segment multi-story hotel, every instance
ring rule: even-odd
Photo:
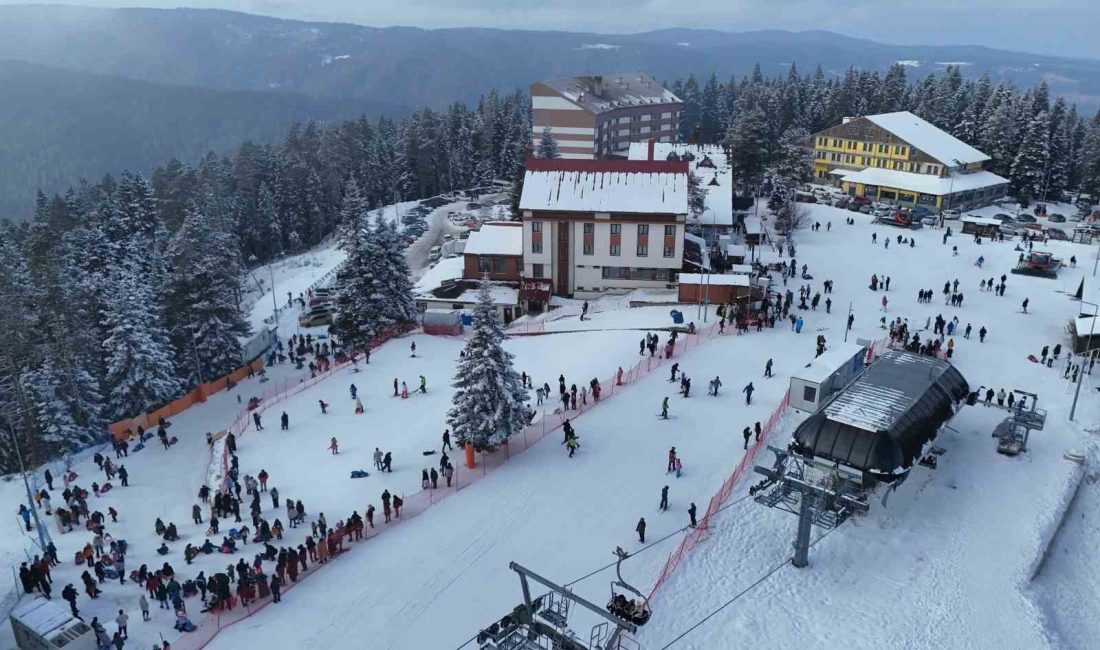
[[[582,297],[598,295],[607,291],[665,287],[673,283],[683,264],[685,224],[688,211],[688,163],[684,161],[652,161],[529,159],[519,207],[522,215],[524,280],[548,279],[552,293],[559,295]]]
[[[845,119],[843,123],[813,134],[814,179],[840,184],[851,196],[863,196],[899,204],[920,205],[937,209],[979,205],[1004,195],[1009,181],[984,169],[989,156],[911,113],[905,111]]]
[[[536,147],[545,128],[549,127],[558,143],[562,159],[590,159],[616,156],[626,157],[631,142],[646,141],[673,142],[677,139],[681,100],[648,75],[631,73],[624,74],[584,76],[537,82],[530,86],[533,112],[532,144]]]

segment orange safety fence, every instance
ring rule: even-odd
[[[236,370],[222,378],[211,382],[207,382],[189,391],[182,396],[155,410],[116,422],[108,425],[108,429],[113,437],[117,440],[124,439],[127,430],[135,431],[138,426],[149,428],[156,425],[161,417],[168,418],[183,412],[195,404],[205,401],[205,397],[225,388],[227,379],[237,377],[232,381],[238,381],[248,375],[249,366],[256,372],[263,367],[264,359],[260,358]]]

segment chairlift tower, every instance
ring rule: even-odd
[[[764,480],[749,490],[757,503],[799,516],[794,548],[795,552],[792,564],[799,568],[807,567],[811,529],[815,525],[827,531],[837,527],[854,514],[865,514],[869,509],[865,492],[861,487],[860,477],[844,471],[836,464],[831,465],[798,456],[790,451],[769,445],[768,449],[776,455],[772,467],[757,465],[753,471],[764,476]]]

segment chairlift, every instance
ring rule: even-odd
[[[617,618],[631,622],[639,626],[645,625],[651,617],[651,610],[647,597],[634,587],[623,580],[621,573],[621,563],[631,555],[620,547],[616,547],[615,554],[617,556],[616,569],[617,580],[611,583],[611,596],[606,609]],[[629,598],[625,591],[638,598]]]

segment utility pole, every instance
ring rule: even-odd
[[[274,278],[273,277],[273,270],[271,265],[268,266],[271,289],[273,305],[273,326],[277,326],[278,322],[278,316],[279,312],[276,295]]]
[[[1070,414],[1069,419],[1073,421],[1085,370],[1084,363],[1081,363],[1081,369],[1078,373],[1078,379]],[[1100,305],[1082,300],[1081,303],[1088,304],[1094,307],[1094,313],[1091,321],[1089,337],[1087,346],[1091,346],[1093,336],[1095,332],[1095,326],[1098,316],[1100,316]]]
[[[850,328],[848,324],[848,320],[846,320],[846,327],[844,337],[844,342],[847,342],[848,334]],[[850,320],[852,313],[853,305],[852,301],[850,301],[848,313],[848,316]]]
[[[10,415],[5,418],[9,434],[23,480],[27,499],[27,506],[34,520],[40,549],[45,554],[50,539],[49,534],[39,517],[32,490],[27,473],[24,459],[12,416],[23,417],[29,408],[22,390],[16,370],[9,360],[8,365],[8,381],[17,406],[10,411]]]

